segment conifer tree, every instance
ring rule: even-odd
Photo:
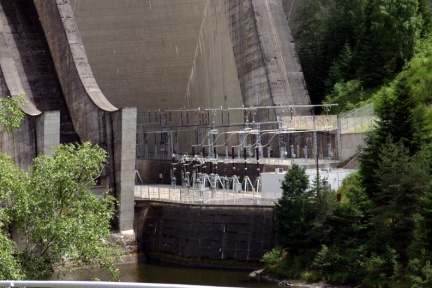
[[[286,173],[281,187],[283,192],[282,196],[276,204],[274,209],[276,224],[276,235],[278,244],[288,251],[290,255],[298,255],[302,249],[306,249],[308,246],[308,242],[306,238],[307,233],[311,227],[310,224],[313,214],[309,197],[312,195],[307,192],[309,181],[304,169],[296,164],[293,164]]]
[[[395,250],[400,256],[401,261],[406,263],[408,257],[407,250],[414,238],[414,213],[420,209],[420,200],[428,188],[431,179],[429,171],[429,165],[424,154],[419,152],[411,157],[408,149],[401,142],[395,143],[389,139],[383,146],[380,151],[378,167],[375,172],[378,180],[377,191],[372,199],[375,204],[374,230],[372,242],[379,246],[384,240],[387,246]]]
[[[380,103],[377,104],[377,114],[378,118],[375,129],[369,135],[366,140],[366,145],[361,154],[360,159],[360,172],[362,176],[362,184],[365,189],[367,194],[374,199],[374,195],[379,191],[378,182],[376,171],[379,168],[381,148],[386,144],[389,139],[394,143],[400,143],[408,149],[410,155],[413,155],[420,150],[424,136],[428,134],[424,130],[424,116],[419,109],[419,104],[413,96],[406,84],[407,80],[402,73],[392,86],[385,88],[380,91]]]

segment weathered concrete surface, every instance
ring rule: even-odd
[[[102,175],[120,201],[120,230],[132,230],[133,208],[133,184],[135,167],[136,123],[145,111],[163,108],[229,107],[309,103],[300,68],[297,64],[281,0],[224,0],[161,0],[157,1],[111,0],[33,0],[1,1],[0,65],[2,69],[0,85],[3,94],[19,94],[24,92],[29,100],[23,108],[28,115],[38,115],[47,111],[60,111],[60,121],[50,113],[38,119],[26,116],[20,131],[12,135],[2,135],[2,148],[8,150],[20,164],[28,165],[36,155],[57,141],[56,125],[60,125],[60,143],[91,140],[108,151],[110,162]],[[180,139],[184,147],[188,147],[186,139]],[[233,122],[242,122],[239,115]],[[104,92],[98,87],[97,78]],[[89,64],[93,65],[95,77]],[[47,137],[40,141],[41,134]],[[260,121],[261,114],[255,120]]]
[[[5,71],[5,79],[9,87],[11,95],[21,94],[25,94],[27,103],[21,107],[26,114],[35,116],[44,111],[60,111],[60,136],[63,143],[71,142],[79,140],[74,129],[56,74],[51,58],[49,49],[32,0],[16,0],[12,1],[2,0],[0,2],[1,7],[0,20],[2,39],[0,47],[2,61],[1,63],[3,71]],[[5,93],[2,95],[9,95]]]
[[[137,107],[138,112],[163,108],[179,108],[184,106],[184,98],[192,67],[201,25],[206,8],[207,0],[160,0],[156,1],[112,0],[73,1],[74,11],[87,53],[98,83],[108,99],[116,106],[130,106]]]
[[[302,16],[298,13],[300,7],[304,1],[305,0],[282,0],[282,5],[283,3],[285,13],[289,23],[289,26],[291,30],[293,36],[295,37],[295,36],[299,30],[300,23],[303,19],[299,18]]]
[[[293,41],[284,10],[280,0],[252,0],[252,4],[256,21],[257,29],[269,84],[272,99],[274,105],[311,104],[305,88],[305,84],[303,74],[293,45]],[[298,113],[307,113],[307,110],[299,110]]]
[[[200,258],[210,260],[235,260],[249,262],[258,262],[262,257],[264,253],[270,251],[275,245],[273,226],[273,207],[259,206],[224,206],[192,205],[156,202],[157,201],[137,201],[135,209],[136,216],[135,223],[137,239],[143,252],[148,253],[161,253],[169,255],[176,255],[187,258]]]
[[[351,133],[349,134],[342,134],[341,137],[342,152],[341,153],[341,161],[345,161],[346,160],[354,155],[359,152],[360,147],[365,144],[365,140],[367,136],[367,133]]]
[[[48,111],[37,117],[36,124],[37,148],[38,155],[42,155],[53,156],[54,148],[58,146],[60,142],[60,111]]]
[[[99,126],[99,115],[105,111],[111,112],[119,110],[107,100],[100,90],[94,78],[89,64],[85,52],[69,1],[59,1],[35,1],[35,3],[48,43],[58,76],[76,130],[83,141],[90,140],[96,143],[100,143]]]
[[[35,102],[43,99],[42,94],[47,99],[52,99],[58,96],[57,86],[44,90],[51,85],[43,86],[38,82],[55,81],[54,73],[43,65],[50,65],[45,62],[49,56],[43,42],[44,37],[41,33],[39,22],[34,23],[35,17],[27,17],[32,6],[28,5],[28,1],[7,1],[1,0],[0,5],[0,77],[1,97],[22,95],[25,101],[21,108],[25,115],[19,129],[9,134],[2,130],[1,137],[1,150],[12,157],[21,168],[28,169],[32,162],[33,158],[40,154],[45,154],[49,148],[57,146],[59,142],[60,123],[58,112],[51,112],[43,113],[38,109],[49,110],[57,110],[61,107],[54,100],[47,105],[47,101],[42,101],[38,108]],[[54,119],[44,121],[54,115]]]
[[[110,103],[101,91],[95,80],[82,43],[72,8],[69,1],[59,0],[51,1],[35,0],[35,4],[48,44],[55,67],[75,129],[82,140],[98,144],[109,152],[109,164],[102,177],[107,178],[119,203],[119,211],[118,228],[122,231],[128,231],[133,229],[133,191],[135,166],[136,108],[124,108],[120,110]]]
[[[138,111],[138,122],[145,116],[139,112],[162,108],[166,109],[193,108],[229,107],[288,104],[309,104],[309,97],[305,88],[300,66],[294,52],[293,43],[281,0],[233,0],[223,1],[215,0],[139,1],[125,0],[121,2],[113,0],[76,0],[73,5],[80,32],[98,83],[110,101],[118,106],[136,106]]]
[[[119,111],[112,113],[113,124],[113,135],[114,139],[113,144],[114,154],[114,161],[111,158],[111,163],[114,162],[115,181],[115,185],[116,197],[119,202],[118,212],[119,216],[119,225],[120,231],[133,230],[134,208],[134,188],[135,182],[136,134],[136,108],[123,108]]]

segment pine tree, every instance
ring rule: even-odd
[[[412,156],[407,148],[401,143],[394,143],[390,138],[383,146],[380,151],[378,168],[375,172],[378,180],[378,190],[372,199],[375,204],[375,216],[373,237],[373,241],[379,245],[384,241],[386,245],[394,249],[400,256],[402,261],[408,260],[407,250],[414,238],[414,213],[420,209],[420,201],[427,189],[431,179],[429,171],[429,166],[423,153],[418,153]]]
[[[364,24],[363,34],[360,39],[360,43],[357,54],[359,63],[358,76],[363,82],[366,87],[370,87],[375,86],[381,83],[386,79],[391,78],[397,72],[401,71],[405,63],[413,56],[415,47],[420,35],[422,24],[422,18],[418,10],[418,0],[377,0],[368,2],[367,13],[367,17]]]
[[[306,236],[311,227],[310,221],[314,215],[310,198],[311,194],[307,192],[309,181],[307,174],[306,176],[305,170],[296,164],[293,164],[288,170],[284,177],[281,187],[283,191],[282,197],[279,199],[274,208],[276,224],[276,236],[279,245],[288,251],[290,255],[299,255],[302,250],[308,248],[308,243]]]
[[[419,104],[406,84],[407,80],[403,73],[392,86],[382,89],[379,93],[380,103],[377,104],[377,114],[378,118],[375,129],[368,136],[366,140],[366,145],[361,154],[360,159],[360,173],[362,177],[362,184],[365,189],[367,194],[373,199],[375,194],[379,191],[378,182],[376,171],[379,167],[381,148],[388,142],[389,136],[393,143],[400,143],[408,149],[410,156],[418,152],[424,140],[424,136],[428,134],[425,130],[424,116],[419,109]]]

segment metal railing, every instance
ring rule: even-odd
[[[237,192],[230,190],[225,190],[219,189],[212,191],[209,189],[202,190],[190,188],[178,187],[174,188],[167,185],[135,185],[134,196],[136,200],[144,199],[178,203],[208,205],[274,205],[275,199],[266,198],[262,198],[260,192],[252,191],[241,191]]]
[[[14,281],[0,281],[0,287],[98,287],[102,288],[107,287],[115,287],[144,288],[188,288],[186,287],[195,288],[217,288],[216,286],[189,285],[177,284],[169,284],[147,283],[118,282],[89,281]],[[223,287],[218,286],[218,288],[223,288]]]

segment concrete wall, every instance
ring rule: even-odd
[[[235,260],[249,262],[258,262],[266,251],[270,251],[275,245],[273,226],[273,207],[257,206],[207,206],[178,204],[149,201],[137,201],[135,209],[135,222],[138,242],[143,252],[148,253],[162,253],[168,257],[177,255],[186,258],[200,258],[210,260]]]
[[[70,4],[66,1],[57,1],[35,1],[35,3],[48,43],[66,101],[70,111],[75,128],[83,141],[91,140],[96,143],[100,142],[99,124],[100,114],[104,111],[111,112],[119,110],[107,100],[99,88],[94,78],[89,64],[86,55],[74,17]]]
[[[73,6],[80,32],[94,72],[97,80],[108,99],[116,106],[134,106],[140,111],[155,110],[161,108],[179,108],[184,106],[184,99],[192,67],[200,31],[208,0],[160,0],[156,1],[114,0],[79,0],[73,2]]]
[[[36,142],[37,146],[37,151],[38,155],[46,155],[50,156],[53,155],[54,149],[59,145],[60,141],[60,111],[49,111],[51,112],[46,112],[37,117],[36,122],[36,134],[37,138]]]
[[[120,204],[118,211],[119,215],[118,228],[122,231],[133,230],[133,194],[135,163],[136,135],[136,108],[119,109],[110,103],[100,89],[92,73],[75,19],[72,7],[69,1],[58,0],[50,1],[36,0],[35,4],[48,44],[60,83],[73,124],[82,141],[90,141],[106,149],[109,155],[109,163],[102,176],[109,178],[110,187],[113,188],[113,192]]]
[[[125,0],[120,2],[115,0],[77,0],[72,3],[82,38],[97,80],[108,99],[117,106],[136,106],[138,111],[138,122],[143,121],[144,115],[140,112],[159,109],[230,107],[289,104],[308,104],[310,100],[304,85],[303,76],[295,54],[292,39],[281,0],[231,0],[227,1],[211,0],[141,1]]]
[[[342,152],[341,153],[341,161],[345,161],[346,160],[357,153],[358,153],[359,149],[359,147],[365,144],[365,140],[367,136],[367,133],[353,133],[349,134],[342,134],[341,137]]]
[[[274,105],[310,104],[310,100],[307,92],[303,75],[295,50],[291,33],[281,0],[252,0],[260,44],[271,93],[272,100]],[[295,112],[302,114],[311,114],[307,109],[302,109]]]
[[[202,17],[200,30],[198,32],[198,38],[195,44],[195,53],[187,73],[189,77],[186,89],[180,96],[185,95],[185,100],[177,108],[185,106],[187,108],[206,107],[204,108],[235,107],[240,107],[243,103],[238,74],[236,67],[232,41],[230,35],[229,17],[227,1],[207,1],[206,7]],[[242,119],[238,117],[232,121],[238,122]]]
[[[41,67],[41,62],[49,66],[49,63],[43,62],[50,56],[44,54],[45,48],[43,40],[43,34],[39,33],[40,25],[33,23],[34,17],[28,16],[28,12],[33,6],[24,1],[8,1],[0,0],[0,90],[2,98],[9,96],[21,96],[25,102],[20,107],[24,114],[24,118],[18,129],[11,133],[1,130],[1,150],[13,158],[20,168],[27,169],[32,165],[34,157],[40,154],[49,154],[51,149],[59,144],[60,138],[60,115],[59,111],[42,112],[38,107],[45,110],[54,110],[60,108],[57,101],[48,101],[58,96],[57,86],[46,89],[53,81],[53,72],[45,67]],[[38,51],[32,51],[34,47],[38,47]],[[37,100],[39,105],[34,104]]]
[[[285,13],[289,22],[289,26],[292,32],[292,34],[295,38],[296,33],[298,32],[300,23],[303,19],[299,19],[301,15],[298,14],[298,10],[301,6],[304,1],[305,3],[305,0],[282,0],[282,5],[283,3]]]
[[[4,91],[3,96],[8,95],[25,95],[26,103],[22,106],[22,110],[29,115],[35,116],[45,111],[60,111],[60,137],[62,143],[74,142],[79,140],[72,123],[55,70],[47,43],[33,1],[23,0],[7,1],[9,0],[0,0],[0,38],[2,38],[0,47],[1,53],[1,65],[4,73],[3,75],[8,87],[8,92]]]
[[[114,167],[115,184],[110,187],[115,187],[116,197],[120,204],[118,209],[119,217],[119,227],[121,231],[132,230],[133,228],[134,210],[134,199],[135,171],[135,162],[136,152],[135,148],[136,138],[136,108],[122,108],[120,111],[114,112],[112,116],[113,122],[113,129],[114,161],[111,157],[110,162],[115,164],[110,167]]]

